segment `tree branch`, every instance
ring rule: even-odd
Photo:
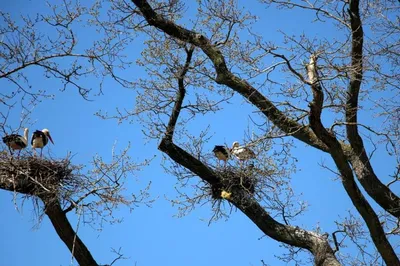
[[[165,138],[168,138],[168,140],[172,140],[176,124],[180,111],[182,107],[183,100],[185,96],[186,92],[184,84],[184,77],[186,74],[189,68],[193,53],[194,49],[194,46],[192,46],[185,52],[187,52],[187,56],[185,64],[179,74],[178,79],[178,92],[175,101],[175,105],[168,124],[167,127]]]
[[[73,229],[60,205],[59,200],[54,188],[48,189],[33,177],[29,171],[18,166],[18,164],[13,165],[11,161],[2,161],[0,165],[0,189],[16,192],[40,198],[43,202],[45,206],[45,212],[49,218],[59,236],[69,249],[77,261],[82,266],[96,266],[98,265],[85,245]],[[50,185],[54,185],[51,181],[51,177],[44,175]],[[34,169],[39,172],[44,169]]]
[[[310,106],[310,127],[301,125],[282,112],[268,99],[246,81],[236,76],[228,70],[224,57],[221,52],[207,37],[182,27],[156,13],[146,0],[131,0],[137,6],[148,23],[175,38],[199,47],[213,63],[216,73],[216,82],[227,86],[247,99],[255,106],[271,121],[284,132],[316,148],[331,154],[341,174],[344,187],[356,208],[366,222],[373,240],[385,261],[389,265],[398,265],[399,261],[385,235],[382,227],[376,214],[359,189],[354,179],[353,170],[349,164],[348,159],[351,154],[348,146],[339,142],[333,134],[325,129],[321,121],[321,117],[323,98],[323,92],[318,81],[311,83],[314,99]],[[173,143],[171,138],[164,138],[158,148],[166,153],[175,161],[195,173],[208,182],[218,182],[210,169],[189,154]],[[251,213],[247,213],[234,199],[230,201],[250,217]],[[292,244],[288,239],[280,235],[279,241]],[[259,221],[251,219],[262,229],[264,225]],[[250,206],[254,206],[252,202],[248,202]],[[316,74],[316,70],[309,73]],[[201,175],[207,172],[206,176]],[[232,194],[237,193],[232,190]],[[236,192],[241,194],[240,190]]]
[[[58,235],[68,248],[79,264],[81,266],[98,266],[97,262],[96,262],[88,249],[73,229],[58,201],[53,201],[47,202],[46,198],[41,198],[45,204],[45,212],[49,218]]]
[[[324,142],[320,141],[309,127],[301,125],[288,117],[282,112],[270,101],[246,81],[236,76],[229,71],[225,63],[225,59],[220,50],[209,41],[205,36],[189,30],[182,27],[156,13],[146,1],[140,0],[131,0],[138,7],[149,24],[158,28],[173,37],[183,41],[188,42],[200,48],[210,59],[214,65],[217,74],[216,81],[217,83],[226,85],[246,98],[264,114],[271,121],[284,132],[312,146],[325,152],[330,152]],[[365,156],[361,154],[362,158],[357,158],[345,144],[341,143],[341,149],[345,151],[345,156],[349,158],[357,174],[358,179],[367,192],[377,203],[394,216],[400,217],[400,198],[395,195],[389,188],[384,186],[376,176],[364,151]],[[360,164],[364,167],[355,167]],[[354,84],[358,84],[355,80]],[[375,188],[380,188],[381,190]]]
[[[216,82],[227,86],[240,94],[247,99],[263,113],[263,114],[283,131],[306,143],[323,151],[327,151],[327,147],[319,140],[307,126],[304,126],[289,118],[282,112],[269,100],[265,97],[257,90],[246,81],[236,76],[228,70],[224,57],[219,49],[214,45],[212,45],[209,39],[202,35],[184,28],[165,18],[155,12],[146,0],[131,0],[139,8],[147,22],[151,25],[161,30],[167,34],[182,41],[190,43],[200,48],[208,57],[212,62],[216,71]]]
[[[332,249],[326,239],[316,233],[304,230],[298,227],[291,226],[282,224],[273,219],[266,211],[247,191],[243,186],[236,188],[232,188],[232,197],[228,200],[232,203],[253,221],[260,229],[265,234],[278,241],[301,248],[309,250],[314,256],[316,265],[327,266],[339,266],[340,264],[337,260]],[[214,171],[180,147],[173,143],[173,134],[182,106],[185,95],[185,90],[183,80],[189,66],[192,54],[190,49],[187,53],[187,57],[185,65],[178,78],[178,82],[179,88],[177,92],[175,103],[170,117],[166,132],[159,146],[160,150],[169,156],[172,160],[190,170],[212,186],[220,186],[220,182],[219,178]]]
[[[341,175],[343,187],[344,187],[353,204],[364,220],[368,228],[372,239],[379,252],[387,265],[400,265],[400,262],[390,243],[389,242],[381,225],[378,217],[373,209],[360,191],[354,179],[353,172],[347,160],[341,145],[334,135],[325,128],[321,121],[321,115],[323,103],[323,93],[322,88],[318,79],[316,60],[317,59],[315,55],[311,55],[310,62],[307,66],[307,70],[313,94],[313,100],[310,104],[310,112],[309,119],[311,128],[320,139],[329,147],[331,155]]]
[[[394,216],[400,219],[400,198],[379,180],[374,171],[369,159],[362,139],[358,131],[358,123],[357,119],[359,94],[363,77],[363,30],[359,12],[359,0],[351,0],[349,6],[349,11],[352,34],[352,40],[350,78],[350,82],[348,88],[346,107],[346,133],[352,150],[349,159],[359,181],[370,196],[383,208]]]

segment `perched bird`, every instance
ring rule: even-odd
[[[28,134],[29,130],[30,129],[26,128],[24,130],[24,136],[18,135],[19,134],[14,134],[8,135],[2,138],[4,143],[9,147],[11,155],[12,155],[12,150],[19,150],[18,157],[19,157],[21,150],[27,147],[28,139]]]
[[[232,155],[233,155],[242,162],[247,160],[254,159],[256,156],[254,152],[249,148],[245,146],[241,146],[240,147],[239,142],[235,141],[236,142],[233,142],[231,150]]]
[[[41,131],[37,130],[33,133],[31,142],[32,148],[37,149],[35,148],[40,148],[41,150],[40,156],[42,157],[42,153],[43,147],[47,145],[49,139],[54,145],[54,143],[48,129],[44,129]],[[35,150],[35,154],[36,156],[36,152]]]
[[[227,162],[230,158],[230,149],[228,147],[220,145],[216,145],[213,150],[213,151],[215,155],[219,161],[218,162],[221,160],[224,161],[224,165],[225,167]]]

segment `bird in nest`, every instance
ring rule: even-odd
[[[43,129],[42,131],[38,130],[35,131],[32,136],[31,144],[33,149],[35,149],[40,148],[41,150],[40,157],[42,157],[42,153],[43,147],[45,147],[50,139],[51,143],[54,145],[52,138],[48,129]],[[36,151],[34,150],[35,155],[36,155]]]
[[[249,148],[245,146],[240,146],[238,141],[234,141],[236,142],[233,142],[232,147],[230,151],[233,156],[234,156],[242,163],[245,161],[250,160],[256,158],[256,154]]]
[[[231,153],[229,148],[225,146],[221,145],[216,145],[213,150],[214,154],[218,160],[218,165],[222,159],[223,162],[224,160],[224,167],[226,167],[227,161],[230,159]]]
[[[11,155],[13,154],[12,150],[19,150],[18,154],[18,158],[19,157],[21,150],[27,147],[28,143],[28,134],[29,130],[30,129],[26,128],[24,130],[24,136],[18,135],[19,134],[14,134],[6,135],[6,136],[2,138],[3,142],[7,145],[10,151]]]

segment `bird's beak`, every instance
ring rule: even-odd
[[[50,134],[48,134],[48,137],[54,146],[54,143]]]

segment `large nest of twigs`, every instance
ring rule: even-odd
[[[228,166],[230,167],[224,167],[218,168],[214,170],[219,178],[219,183],[211,187],[211,194],[214,199],[222,199],[221,193],[224,191],[230,193],[231,191],[235,191],[244,190],[251,194],[255,193],[255,188],[257,184],[257,179],[254,173],[254,168],[252,164],[248,166],[236,167]]]
[[[44,158],[29,156],[13,157],[3,153],[0,156],[0,188],[3,189],[15,192],[19,192],[28,195],[40,197],[41,199],[58,198],[61,192],[61,188],[69,184],[75,183],[72,167],[69,160],[63,160],[59,161],[55,160],[49,160]]]

